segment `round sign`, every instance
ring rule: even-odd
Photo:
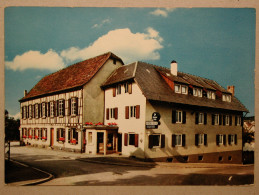
[[[153,122],[154,121],[159,121],[161,116],[158,112],[154,112],[152,115]]]

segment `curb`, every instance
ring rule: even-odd
[[[25,186],[34,185],[38,184],[43,183],[52,179],[53,178],[55,177],[53,175],[49,173],[39,169],[25,164],[18,161],[16,161],[11,159],[9,160],[15,163],[19,164],[25,167],[30,167],[35,170],[38,171],[45,173],[45,174],[49,175],[48,177],[41,179],[30,180],[26,182],[27,181],[15,182],[9,183],[6,185],[16,185]]]

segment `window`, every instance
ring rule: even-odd
[[[42,103],[42,117],[45,118],[47,116],[46,111],[46,103],[44,103],[46,102]]]
[[[223,125],[229,125],[230,123],[230,119],[229,115],[224,115],[223,118]]]
[[[133,146],[138,147],[138,134],[132,133],[127,134],[129,133],[125,133],[124,136],[124,144],[125,146],[130,145],[135,145]]]
[[[110,118],[113,119],[111,118],[118,119],[118,108],[107,108],[106,111],[106,120],[109,120]]]
[[[173,134],[172,137],[172,147],[179,146],[185,146],[185,134]]]
[[[39,130],[40,129],[36,128],[34,130],[34,137],[37,141],[39,138]]]
[[[52,102],[54,101],[50,102],[50,117],[54,117],[55,116],[54,109],[54,102]]]
[[[210,99],[215,99],[215,92],[211,91],[207,91],[207,98]]]
[[[229,134],[228,137],[228,141],[229,145],[232,145],[237,144],[237,134]]]
[[[29,105],[29,118],[32,118],[32,105]]]
[[[219,125],[219,114],[213,114],[212,117],[212,121],[213,125]]]
[[[202,97],[202,89],[197,88],[193,88],[193,96]]]
[[[181,86],[182,90],[182,94],[187,94],[188,90],[188,87],[186,86]]]
[[[203,145],[207,145],[207,134],[195,134],[195,144],[196,146]]]
[[[22,128],[22,138],[27,138],[27,129],[26,128]]]
[[[26,117],[27,115],[26,110],[27,112],[27,106],[25,106],[21,109],[23,109],[22,114],[22,118],[24,119],[28,118]]]
[[[177,110],[173,110],[172,113],[172,123],[181,123],[185,124],[186,122],[186,113],[185,111]]]
[[[88,132],[88,144],[92,144],[92,132]]]
[[[150,149],[154,147],[159,147],[164,148],[165,146],[165,135],[163,134],[151,134],[153,135],[149,135],[149,147]]]
[[[195,115],[195,124],[207,124],[207,113],[202,113],[196,112]]]
[[[139,119],[140,117],[140,105],[135,105],[137,106],[126,106],[125,109],[125,117],[126,119],[133,118]]]
[[[121,85],[119,83],[117,86],[117,94],[121,94]]]
[[[222,101],[231,102],[231,95],[225,94],[223,94],[222,97]]]
[[[198,123],[201,124],[205,123],[204,122],[204,117],[203,113],[199,113]]]
[[[238,126],[236,125],[240,126],[242,122],[241,116],[236,116],[235,119],[235,125]]]
[[[73,115],[77,115],[78,113],[78,98],[75,97],[71,99],[71,114]]]
[[[57,141],[60,142],[65,142],[65,129],[63,128],[57,128]]]
[[[68,130],[68,139],[69,143],[73,144],[77,144],[78,142],[78,131],[77,133],[76,128],[72,128]]]
[[[216,135],[216,144],[219,145],[226,145],[226,135],[224,134],[225,135],[221,134],[217,134],[219,135]]]
[[[41,136],[42,140],[47,140],[47,128],[42,128],[42,138]]]
[[[125,93],[128,93],[128,83],[125,83],[124,85]]]
[[[63,100],[58,100],[58,116],[64,116],[65,114],[65,101]]]
[[[136,106],[130,106],[130,117],[136,117]]]
[[[175,84],[175,93],[181,93],[181,86],[179,84]]]
[[[35,118],[39,118],[39,109],[38,104],[35,104]]]

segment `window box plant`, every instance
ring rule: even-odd
[[[104,124],[100,122],[99,122],[94,125],[98,126],[102,126]]]
[[[72,139],[71,138],[70,143],[75,145],[76,143],[77,145],[77,140],[76,139]]]
[[[39,137],[38,136],[34,136],[36,137],[34,138],[38,140]]]
[[[47,140],[47,137],[44,137],[43,135],[42,140]]]
[[[59,141],[64,142],[65,142],[65,138],[64,137],[60,137],[59,140]]]
[[[86,122],[85,125],[90,126],[94,125],[93,124],[92,122]]]
[[[32,139],[32,135],[29,135],[29,138]]]
[[[108,122],[108,126],[117,126],[117,123],[113,122],[109,123]]]
[[[27,136],[25,135],[23,135],[22,138],[27,138]]]

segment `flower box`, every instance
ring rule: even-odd
[[[113,122],[112,123],[108,123],[108,126],[117,126],[117,123]]]
[[[91,122],[86,122],[85,125],[90,126],[94,124]]]
[[[46,140],[48,138],[46,137],[42,137],[42,140]]]
[[[23,135],[22,138],[27,138],[27,136],[25,135]]]
[[[33,136],[29,135],[29,138],[32,139],[32,137]]]
[[[38,139],[40,137],[36,136],[35,135],[35,139]]]
[[[65,142],[65,138],[64,137],[60,137],[59,140],[60,141]]]
[[[100,122],[99,122],[94,125],[98,126],[102,126],[104,124]]]
[[[71,139],[70,142],[72,144],[76,144],[77,142],[77,140],[75,139]]]

